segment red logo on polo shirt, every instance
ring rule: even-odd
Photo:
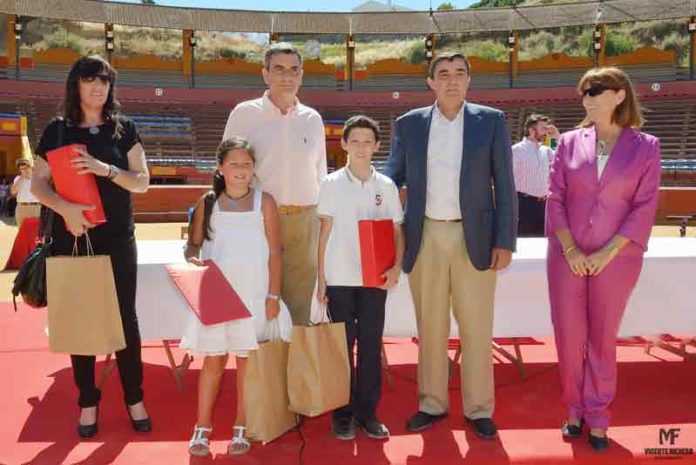
[[[382,203],[382,198],[381,194],[376,194],[375,198],[375,202],[377,206],[380,206]]]

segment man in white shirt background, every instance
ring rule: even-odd
[[[230,113],[224,133],[223,140],[237,135],[249,141],[255,151],[256,161],[256,176],[259,187],[272,195],[279,206],[281,238],[283,249],[283,281],[281,297],[290,309],[294,325],[306,325],[309,321],[312,296],[316,279],[316,264],[319,222],[316,211],[320,183],[327,174],[325,137],[323,120],[317,111],[300,103],[297,94],[302,82],[303,73],[301,56],[294,46],[288,43],[275,43],[265,51],[263,77],[268,89],[261,98],[239,103]]]
[[[559,130],[550,122],[550,118],[542,114],[530,114],[526,120],[524,127],[525,135],[523,140],[512,146],[514,174],[519,206],[519,216],[518,237],[543,237],[544,229],[546,198],[548,193],[550,168],[554,154],[553,149],[544,144],[548,136],[558,141]]]
[[[25,158],[21,158],[17,160],[17,166],[20,174],[16,176],[10,189],[12,195],[16,196],[17,204],[15,212],[16,225],[20,227],[25,218],[40,217],[40,209],[41,205],[38,200],[31,192],[31,180],[33,169],[32,160]]]

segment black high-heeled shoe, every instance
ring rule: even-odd
[[[582,434],[582,430],[584,423],[584,419],[581,419],[580,424],[578,425],[571,424],[566,420],[563,424],[561,429],[563,437],[567,439],[572,439],[580,437]]]
[[[85,425],[78,423],[77,431],[80,438],[88,439],[93,437],[98,433],[98,428],[99,406],[96,406],[96,419],[94,423],[89,425]]]
[[[150,417],[144,419],[138,420],[133,419],[130,410],[130,406],[127,405],[126,407],[132,427],[135,432],[142,433],[146,433],[152,431],[152,422]]]
[[[605,451],[609,446],[609,442],[608,437],[604,436],[605,437],[595,436],[590,433],[589,436],[589,442],[591,446],[595,451],[600,452]]]

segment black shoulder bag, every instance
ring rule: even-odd
[[[41,308],[47,306],[46,275],[46,260],[50,255],[50,248],[52,241],[52,229],[54,217],[54,211],[42,205],[40,221],[40,241],[36,248],[29,254],[22,264],[14,280],[12,290],[14,308],[17,312],[16,297],[21,294],[23,301],[28,305],[34,308]],[[63,145],[65,125],[64,121],[60,121],[57,130],[57,148]]]

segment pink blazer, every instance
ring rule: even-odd
[[[624,129],[616,143],[603,172],[602,177],[598,178],[595,128],[591,126],[567,132],[561,136],[552,166],[546,216],[546,235],[551,238],[550,247],[561,249],[554,231],[566,228],[570,230],[579,248],[586,253],[592,253],[606,245],[614,235],[619,234],[631,240],[631,247],[625,247],[621,254],[642,254],[646,248],[654,221],[658,200],[661,169],[659,140],[655,137],[630,128]]]

